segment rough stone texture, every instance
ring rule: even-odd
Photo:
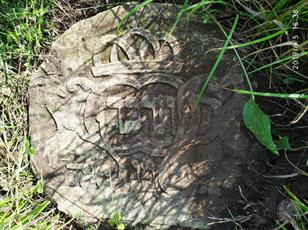
[[[116,28],[118,23],[135,5],[131,4],[111,9],[74,25],[53,43],[50,53],[33,77],[29,91],[30,97],[30,107],[29,111],[31,140],[38,153],[32,160],[37,175],[43,177],[49,194],[57,202],[59,209],[86,222],[93,222],[110,217],[117,211],[121,211],[124,221],[133,225],[141,223],[161,228],[177,225],[202,229],[207,228],[208,216],[219,216],[226,208],[229,196],[241,173],[249,148],[249,140],[241,130],[241,112],[245,97],[233,94],[223,88],[244,87],[241,70],[234,56],[227,53],[211,81],[199,108],[194,107],[195,100],[218,54],[214,52],[204,53],[212,47],[221,47],[224,37],[214,25],[204,25],[195,18],[183,19],[174,32],[169,34],[177,14],[176,7],[165,4],[152,4],[130,17],[120,32]]]

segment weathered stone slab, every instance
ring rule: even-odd
[[[86,222],[94,222],[111,216],[117,211],[121,211],[124,221],[132,224],[143,223],[160,228],[176,225],[203,229],[207,228],[208,216],[218,216],[224,211],[229,192],[235,184],[241,173],[241,165],[249,149],[248,139],[241,131],[241,110],[246,98],[223,89],[243,86],[241,70],[235,58],[227,52],[209,86],[199,108],[194,107],[195,99],[215,60],[217,53],[212,52],[204,53],[211,48],[221,46],[224,39],[215,25],[205,25],[194,18],[184,19],[173,33],[169,34],[177,14],[176,7],[166,4],[151,4],[130,18],[119,32],[116,28],[118,22],[134,7],[133,3],[108,10],[93,17],[76,23],[53,43],[50,54],[33,76],[29,90],[30,98],[30,131],[32,143],[37,150],[37,154],[32,161],[37,175],[44,178],[49,195],[57,202],[59,209]]]

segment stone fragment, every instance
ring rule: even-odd
[[[85,222],[92,223],[109,218],[120,211],[124,221],[132,225],[140,223],[162,228],[177,226],[205,229],[209,221],[209,214],[218,216],[227,209],[224,205],[229,198],[228,192],[236,183],[241,174],[242,165],[250,151],[249,139],[241,130],[241,110],[247,98],[232,93],[224,88],[244,88],[244,83],[240,66],[232,53],[226,53],[208,87],[199,107],[195,107],[196,98],[215,61],[217,52],[204,53],[213,47],[221,47],[224,39],[216,26],[202,23],[198,18],[182,19],[173,33],[169,33],[176,19],[178,10],[175,6],[166,4],[150,4],[128,19],[121,30],[117,31],[117,24],[135,5],[131,3],[113,8],[88,19],[76,23],[53,43],[50,54],[33,76],[29,90],[30,100],[29,116],[31,141],[38,152],[32,161],[36,174],[43,177],[48,193],[62,211]]]

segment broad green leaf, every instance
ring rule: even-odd
[[[120,230],[124,230],[125,229],[125,225],[123,223],[119,223],[121,224],[117,225],[117,229]]]
[[[279,139],[280,140],[275,141],[275,145],[276,145],[278,150],[291,150],[292,148],[289,142],[289,140],[287,136],[284,136]]]
[[[121,223],[121,214],[118,212],[117,211],[114,215],[114,220],[117,225],[120,223]]]
[[[26,151],[30,156],[34,156],[36,153],[35,149],[31,146],[30,141],[27,139],[26,138],[24,143]]]
[[[114,226],[115,224],[113,219],[112,218],[108,220],[108,222],[110,226]]]
[[[35,187],[35,191],[40,194],[44,193],[43,192],[43,182],[40,180],[38,180],[36,186]]]
[[[271,122],[268,116],[260,109],[252,98],[246,102],[246,103],[243,109],[243,118],[245,126],[250,130],[260,143],[270,150],[273,154],[278,155],[279,155],[277,148],[273,140],[271,133]]]
[[[118,212],[116,212],[113,216],[113,217],[108,220],[108,223],[112,226],[117,226],[121,224],[121,214]]]

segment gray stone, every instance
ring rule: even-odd
[[[76,23],[53,43],[51,50],[45,61],[33,75],[29,90],[30,102],[29,114],[31,142],[38,152],[32,161],[36,174],[43,177],[49,196],[57,203],[60,210],[85,222],[92,223],[109,218],[117,211],[121,212],[124,221],[132,225],[139,223],[147,224],[156,228],[165,228],[176,225],[203,229],[207,228],[209,214],[219,216],[225,209],[224,204],[229,197],[228,192],[235,184],[241,172],[241,165],[249,149],[249,140],[241,131],[241,112],[243,104],[247,98],[232,93],[223,88],[243,87],[244,83],[239,64],[233,54],[227,52],[209,85],[199,107],[195,108],[195,100],[215,60],[217,52],[204,53],[211,48],[222,46],[224,38],[215,25],[204,24],[194,17],[182,19],[173,33],[169,33],[175,21],[179,9],[169,4],[151,4],[129,18],[119,32],[116,27],[118,23],[135,5],[127,4],[101,13],[91,18]]]

